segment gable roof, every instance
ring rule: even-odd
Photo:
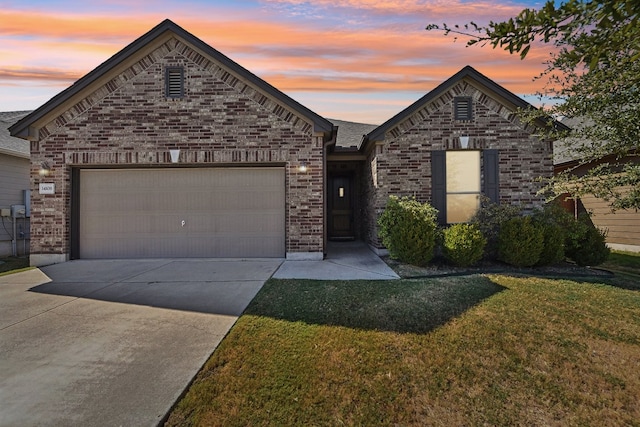
[[[12,111],[10,112],[0,112],[0,154],[5,154],[17,157],[26,158],[30,158],[30,142],[11,136],[8,128],[19,120],[23,118],[32,111]]]
[[[94,82],[107,74],[134,54],[165,33],[170,32],[197,48],[259,89],[302,116],[312,121],[315,132],[331,133],[334,127],[330,122],[288,96],[232,60],[170,20],[166,19],[148,32],[137,39],[80,79],[71,86],[57,95],[10,128],[11,135],[25,139],[29,138],[29,127],[63,104],[89,87]]]
[[[431,91],[372,131],[364,137],[366,141],[376,141],[383,140],[387,132],[407,119],[427,104],[440,96],[460,81],[465,79],[469,79],[483,87],[488,92],[492,93],[502,101],[508,104],[515,108],[520,108],[527,109],[535,107],[485,76],[472,67],[467,65],[458,72]],[[557,122],[556,122],[557,125],[564,126]]]

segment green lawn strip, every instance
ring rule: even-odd
[[[640,292],[597,283],[497,275],[382,282],[337,282],[270,280],[218,348],[171,415],[167,425],[570,425],[639,425],[640,411],[636,396],[640,395]]]
[[[640,276],[640,253],[617,251],[612,251],[607,260],[600,267],[616,272],[621,272],[628,273]]]
[[[1,259],[0,268],[0,275],[5,275],[27,270],[29,269],[29,259],[25,257],[10,257]]]

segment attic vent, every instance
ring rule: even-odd
[[[182,98],[184,95],[184,69],[181,67],[166,68],[166,98]]]
[[[454,97],[454,116],[455,120],[472,120],[472,97]]]

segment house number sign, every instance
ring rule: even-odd
[[[39,194],[55,194],[55,183],[39,183]]]

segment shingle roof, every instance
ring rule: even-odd
[[[335,151],[355,151],[359,150],[364,137],[367,134],[379,126],[377,125],[345,121],[336,119],[328,119],[333,125],[338,127],[336,142],[335,147]]]
[[[592,143],[592,141],[575,137],[568,137],[553,142],[553,160],[555,166],[578,162],[581,158],[580,148]],[[591,124],[591,122],[582,118],[568,118],[564,117],[559,121],[567,127],[573,129],[579,129],[587,125]]]
[[[0,153],[6,154],[18,157],[29,158],[30,154],[30,142],[22,139],[11,136],[8,128],[27,115],[32,111],[11,111],[9,112],[0,112]]]

